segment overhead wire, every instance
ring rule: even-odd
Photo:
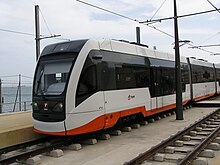
[[[39,10],[41,14],[42,17],[47,29],[50,34],[50,36],[48,37],[42,36],[42,38],[52,38],[57,40],[61,40],[70,41],[70,39],[64,38],[62,37],[61,39],[60,36],[62,35],[53,35],[46,20],[43,14],[43,13],[39,7]],[[57,38],[58,36],[59,38]]]
[[[207,10],[205,11],[193,13],[182,15],[177,16],[177,18],[181,18],[193,16],[204,14],[211,13],[212,12],[216,12],[216,10]],[[172,17],[169,17],[157,19],[151,20],[141,21],[140,23],[146,24],[145,23],[157,22],[161,22],[166,20],[170,20],[174,19],[173,15]],[[220,11],[220,9],[216,9],[219,11]]]
[[[165,0],[163,2],[153,15],[150,19],[151,20],[152,20],[162,7],[165,3],[167,1]]]
[[[215,34],[210,37],[209,37],[203,41],[198,45],[190,45],[193,46],[188,48],[195,48],[200,49],[207,52],[204,48],[203,50],[202,47],[209,47],[220,46],[220,44],[205,45],[201,45],[203,44],[209,40],[220,34],[220,32],[219,32]],[[212,52],[212,54],[218,54],[213,52]]]
[[[35,34],[31,33],[18,31],[12,30],[1,28],[0,27],[0,31],[12,33],[21,34],[22,35],[35,36]],[[46,35],[40,35],[40,37],[44,37]]]
[[[220,13],[220,11],[218,9],[211,1],[207,0],[210,5],[214,8],[216,8],[214,9]]]
[[[33,36],[34,38],[35,34],[30,33],[26,32],[23,32],[12,30],[1,28],[0,27],[0,31],[11,33],[13,33],[23,35]],[[61,38],[63,37],[59,38],[61,37],[57,38],[52,38],[58,40],[63,40],[70,41],[70,39],[66,38]],[[42,38],[46,36],[44,35],[40,35],[41,38],[42,36]]]
[[[111,10],[105,9],[103,8],[89,3],[81,0],[75,0],[79,2],[87,5],[104,11],[121,17],[129,20],[134,21],[141,24],[146,25],[146,26],[151,28],[168,36],[172,38],[176,38],[174,36],[164,31],[159,29],[152,25],[146,24],[144,24],[143,20],[142,22],[136,19],[131,18],[115,12],[109,11]],[[203,14],[215,11],[216,10],[210,10],[208,11],[200,12],[196,13],[188,14],[180,16],[177,17],[180,18],[190,16],[201,14]],[[215,54],[214,52],[207,50],[204,49],[199,47],[200,48],[195,48],[208,53]],[[167,18],[161,19],[157,19],[161,21],[163,20],[172,19],[175,17],[169,17]],[[190,43],[185,43],[191,46],[196,46]],[[163,2],[161,6],[164,6],[162,5],[166,2]],[[220,10],[219,8],[218,10]]]
[[[200,45],[203,44],[209,40],[220,34],[220,32],[217,33],[209,37],[200,43]]]
[[[54,38],[52,39],[60,40],[71,41],[71,39],[60,37],[58,38]]]
[[[59,35],[53,35],[44,16],[43,13],[39,7],[39,9],[40,13],[42,17],[48,31],[50,33],[50,37],[48,37],[45,35],[40,35],[40,38],[53,38],[59,40],[63,40],[70,41],[70,39],[64,38],[55,38],[61,36]],[[6,29],[4,28],[0,28],[0,31],[11,33],[21,34],[22,35],[35,36],[35,34],[26,32],[22,32],[13,30]]]
[[[129,20],[132,21],[137,22],[135,23],[140,23],[140,21],[136,19],[126,16],[125,16],[121,14],[119,14],[115,12],[109,10],[102,7],[97,6],[81,0],[75,0],[77,1],[84,4],[98,9],[104,11],[115,15]],[[150,25],[152,26],[146,25],[149,27],[156,30],[157,31],[161,32],[166,35],[170,37],[174,37],[170,34],[167,34],[169,33],[163,31],[159,29],[154,26]]]
[[[44,17],[44,16],[40,8],[39,9],[39,10],[41,14],[42,17],[47,29],[51,36],[52,36],[51,30],[50,29],[45,18]]]
[[[200,43],[200,45],[203,44],[209,40],[220,34],[220,32],[217,33],[209,37]],[[215,10],[219,12],[220,13],[219,9],[214,5],[211,1],[207,0],[210,5],[215,8]]]
[[[202,45],[193,47],[191,48],[196,48],[209,47],[216,47],[220,46],[220,44],[210,44],[208,45]]]
[[[198,49],[211,54],[216,54],[216,53],[202,48],[194,45],[190,43],[186,43],[190,46],[192,46],[187,48],[192,48],[195,49],[193,48]]]
[[[149,25],[146,24],[142,24],[145,25],[153,29],[166,35],[172,38],[174,38],[174,36],[166,32],[159,29],[152,25],[147,24]]]
[[[174,38],[174,36],[168,33],[157,28],[151,24],[152,25],[148,24],[144,24],[144,25],[148,25],[147,26],[156,30],[159,32],[160,32],[172,38]],[[164,0],[160,6],[153,15],[150,19],[151,20],[152,20],[162,7],[165,3],[167,1],[165,0]]]
[[[30,33],[17,31],[13,30],[11,30],[0,28],[0,31],[12,33],[20,34],[25,35],[34,36],[34,34]]]
[[[123,15],[109,10],[98,6],[92,4],[81,0],[75,0],[86,5],[99,9],[112,14],[122,17],[129,20],[134,21],[139,23],[140,22],[136,19],[131,18]]]
[[[206,47],[219,46],[219,44],[207,45],[201,45],[203,44],[209,40],[220,34],[220,32],[217,33],[209,37],[200,43],[200,45],[191,47],[189,48],[197,48],[198,49],[199,48]],[[210,1],[209,0],[205,0],[214,8],[216,9],[213,11],[218,11],[220,13],[219,9]],[[213,54],[215,54],[214,52]]]

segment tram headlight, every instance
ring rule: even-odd
[[[58,112],[62,112],[63,110],[63,106],[64,108],[63,103],[58,103],[54,106],[53,111]]]
[[[33,104],[32,102],[32,106],[34,111],[38,111],[39,110],[38,103],[34,102]]]

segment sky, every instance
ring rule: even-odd
[[[150,25],[168,34],[165,34],[148,26],[98,9],[84,4],[74,0],[13,0],[0,0],[0,78],[4,81],[10,81],[8,76],[22,74],[27,77],[33,77],[34,71],[36,65],[35,44],[35,33],[34,6],[39,4],[40,10],[40,33],[45,36],[58,35],[62,37],[41,40],[41,50],[48,44],[65,41],[67,39],[72,40],[92,38],[99,39],[105,38],[114,39],[121,39],[131,41],[136,41],[135,29],[138,25],[141,30],[141,42],[148,45],[152,49],[155,45],[157,49],[165,52],[174,53],[174,39],[173,20],[168,20],[154,23]],[[122,15],[140,21],[169,17],[173,17],[173,0],[85,0],[85,2],[98,6]],[[180,40],[189,40],[194,45],[206,45],[219,44],[220,34],[220,13],[216,12],[178,19],[179,31],[179,36]],[[180,55],[188,57],[194,57],[207,60],[214,63],[220,63],[220,55],[212,55],[215,53],[220,53],[220,47],[209,47],[204,49],[212,53],[190,48],[190,45],[185,45],[180,48]],[[178,15],[182,15],[215,9],[205,0],[177,0]],[[218,8],[220,8],[220,0],[209,0]],[[27,33],[29,34],[20,34],[3,31],[6,30]],[[159,8],[163,2],[163,7]],[[18,79],[13,76],[12,79]]]

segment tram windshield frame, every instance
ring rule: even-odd
[[[38,96],[59,96],[64,94],[66,86],[67,86],[69,78],[70,73],[75,62],[77,56],[74,52],[74,54],[64,54],[60,53],[55,55],[44,56],[39,60],[37,68],[35,74],[34,86],[33,91],[34,89],[34,94]]]

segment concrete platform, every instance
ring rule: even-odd
[[[9,146],[23,142],[29,141],[40,137],[40,135],[33,132],[33,128],[31,116],[31,111],[28,111],[24,112],[16,112],[12,113],[0,114],[0,148],[2,148],[8,146]]]
[[[149,124],[145,126],[142,126],[138,129],[134,129],[130,132],[123,132],[121,136],[113,136],[107,141],[98,141],[98,143],[94,145],[85,145],[82,149],[78,151],[64,150],[64,156],[59,158],[42,157],[42,164],[47,165],[61,164],[65,163],[65,165],[71,165],[74,161],[74,165],[121,165],[130,160],[159,143],[163,140],[183,129],[196,121],[200,119],[204,116],[216,110],[216,108],[200,108],[196,107],[184,111],[184,120],[175,120],[176,116],[174,115],[170,116],[158,121]]]
[[[220,100],[219,99],[217,100],[207,100],[196,102],[194,105],[197,107],[220,107]]]
[[[204,103],[216,104],[220,104],[220,100],[203,100],[205,101],[200,101],[196,103],[201,103],[202,105],[202,103],[206,104]]]

